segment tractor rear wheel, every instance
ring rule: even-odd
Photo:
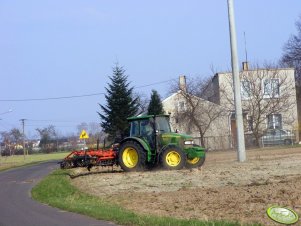
[[[186,160],[186,154],[178,147],[167,147],[162,153],[162,154],[160,158],[161,166],[162,164],[163,168],[170,170],[178,170],[183,168],[185,164]]]
[[[189,169],[193,168],[197,168],[202,166],[204,164],[205,160],[205,156],[201,158],[200,157],[190,158],[192,159],[188,158],[187,158],[185,167]]]
[[[146,164],[146,153],[144,150],[137,142],[133,141],[126,141],[123,145],[122,143],[120,150],[119,149],[118,159],[120,167],[125,171],[139,171],[144,169]]]

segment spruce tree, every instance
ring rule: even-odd
[[[155,115],[164,114],[164,111],[162,103],[159,95],[157,91],[156,90],[152,90],[151,98],[148,108],[148,114],[151,115]]]
[[[133,87],[129,87],[129,83],[125,74],[125,70],[117,65],[113,69],[113,74],[110,78],[111,82],[106,89],[107,94],[105,96],[106,101],[106,105],[99,104],[102,111],[102,113],[98,112],[101,120],[101,125],[104,130],[104,132],[108,134],[111,141],[117,142],[127,136],[129,131],[129,125],[127,121],[127,117],[135,116],[138,110],[137,99],[133,99]]]

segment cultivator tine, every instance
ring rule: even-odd
[[[99,149],[101,150],[92,150],[72,151],[71,153],[66,156],[64,160],[60,162],[61,169],[65,169],[77,167],[86,167],[89,172],[93,166],[112,166],[117,163],[116,158],[117,160],[117,151],[112,149],[105,150]]]

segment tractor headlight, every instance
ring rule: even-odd
[[[194,141],[192,140],[191,140],[184,141],[184,144],[187,145],[193,145],[194,143]]]

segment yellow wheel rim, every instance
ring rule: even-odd
[[[166,156],[166,163],[170,166],[174,167],[178,165],[179,165],[179,164],[181,161],[181,157],[178,152],[174,151],[169,152]]]
[[[187,159],[187,161],[188,163],[193,165],[198,163],[200,160],[200,158],[198,157],[196,157],[192,159]]]
[[[133,168],[137,165],[138,161],[138,154],[136,150],[133,148],[129,147],[125,149],[122,155],[122,159],[125,166],[129,168]]]

